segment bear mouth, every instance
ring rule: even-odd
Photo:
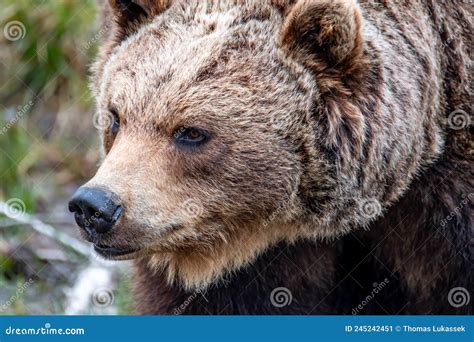
[[[94,250],[100,255],[108,259],[116,259],[114,258],[122,259],[128,257],[132,257],[132,255],[139,251],[137,250],[139,249],[129,249],[116,247],[107,245],[95,244],[94,245]]]

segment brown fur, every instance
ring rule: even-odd
[[[351,279],[371,278],[382,262],[402,299],[416,298],[421,304],[408,305],[402,300],[384,304],[410,312],[436,312],[433,292],[445,299],[450,288],[462,284],[468,288],[472,277],[472,205],[470,196],[458,219],[440,229],[440,222],[473,191],[473,147],[470,127],[453,131],[447,123],[450,113],[457,109],[470,114],[469,47],[472,31],[467,5],[452,2],[412,1],[384,2],[344,0],[256,1],[110,1],[105,20],[115,22],[94,66],[94,88],[98,109],[106,117],[111,110],[119,114],[121,126],[117,136],[104,129],[105,158],[97,174],[87,185],[105,187],[120,196],[124,210],[118,226],[99,241],[110,245],[140,248],[138,253],[127,256],[137,258],[139,307],[144,313],[168,313],[194,290],[206,288],[213,293],[212,305],[199,301],[185,309],[190,313],[311,313],[344,312],[361,296],[339,265],[351,264],[349,250],[362,252],[358,269],[367,269]],[[190,126],[205,127],[213,138],[199,151],[180,150],[170,140],[177,129]],[[263,296],[283,282],[304,299],[285,311],[268,305]],[[277,266],[268,265],[273,272],[292,273],[300,263],[308,266],[303,275],[287,278],[265,273],[267,256],[272,255]],[[228,310],[227,302],[246,287],[245,281],[257,282],[250,295]],[[328,252],[317,270],[312,268],[320,247]],[[280,258],[289,248],[297,257],[296,266]],[[340,302],[348,293],[355,295],[340,306]],[[256,280],[247,278],[254,267]],[[449,312],[449,306],[442,306],[441,312]],[[433,236],[441,231],[445,239]]]

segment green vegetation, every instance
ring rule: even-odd
[[[22,0],[4,0],[0,15],[0,202],[16,204],[20,213],[25,212],[67,234],[79,237],[71,216],[67,211],[67,200],[76,187],[93,174],[98,160],[98,141],[97,134],[92,124],[93,104],[88,87],[88,69],[96,50],[96,40],[94,36],[97,30],[95,1],[55,0],[34,1]],[[88,262],[85,257],[78,257],[52,239],[33,231],[29,225],[21,225],[17,222],[0,214],[0,314],[60,313],[64,310],[65,290],[73,285],[77,274]],[[130,307],[127,303],[127,282],[118,282],[117,289],[119,306],[116,311],[120,313],[130,313]],[[32,277],[34,283],[18,296],[18,288]],[[1,306],[12,298],[16,299],[4,311]],[[113,278],[122,279],[123,275],[119,274]]]

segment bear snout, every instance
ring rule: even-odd
[[[90,240],[91,239],[98,234],[104,234],[109,232],[114,226],[122,214],[122,208],[116,195],[104,189],[81,187],[75,193],[72,197],[69,203],[69,209],[74,215],[76,222],[85,232]]]

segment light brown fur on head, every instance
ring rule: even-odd
[[[149,257],[150,264],[166,271],[170,282],[179,281],[189,288],[206,285],[251,261],[268,247],[282,240],[293,241],[300,237],[334,238],[356,226],[364,226],[376,217],[364,215],[359,203],[369,199],[380,205],[380,212],[392,201],[400,196],[423,162],[428,163],[439,151],[441,140],[419,161],[406,154],[403,146],[391,146],[390,142],[409,131],[414,140],[423,129],[422,122],[408,122],[401,114],[388,118],[383,114],[371,123],[371,130],[391,120],[397,121],[391,133],[381,129],[379,134],[367,134],[366,116],[369,110],[382,112],[380,88],[363,97],[374,83],[368,61],[368,48],[362,37],[364,29],[357,4],[353,0],[315,1],[296,2],[274,1],[183,2],[158,2],[154,8],[148,0],[143,2],[144,12],[136,17],[129,13],[124,14],[119,0],[111,2],[118,23],[102,50],[95,67],[94,88],[98,109],[104,117],[115,111],[120,118],[120,130],[115,137],[108,128],[102,133],[106,155],[98,173],[87,185],[105,187],[119,196],[125,213],[105,241],[111,245],[130,246],[141,249],[133,257]],[[210,132],[211,140],[197,149],[183,149],[173,143],[173,134],[182,127],[200,127]],[[399,165],[407,166],[398,176]]]

